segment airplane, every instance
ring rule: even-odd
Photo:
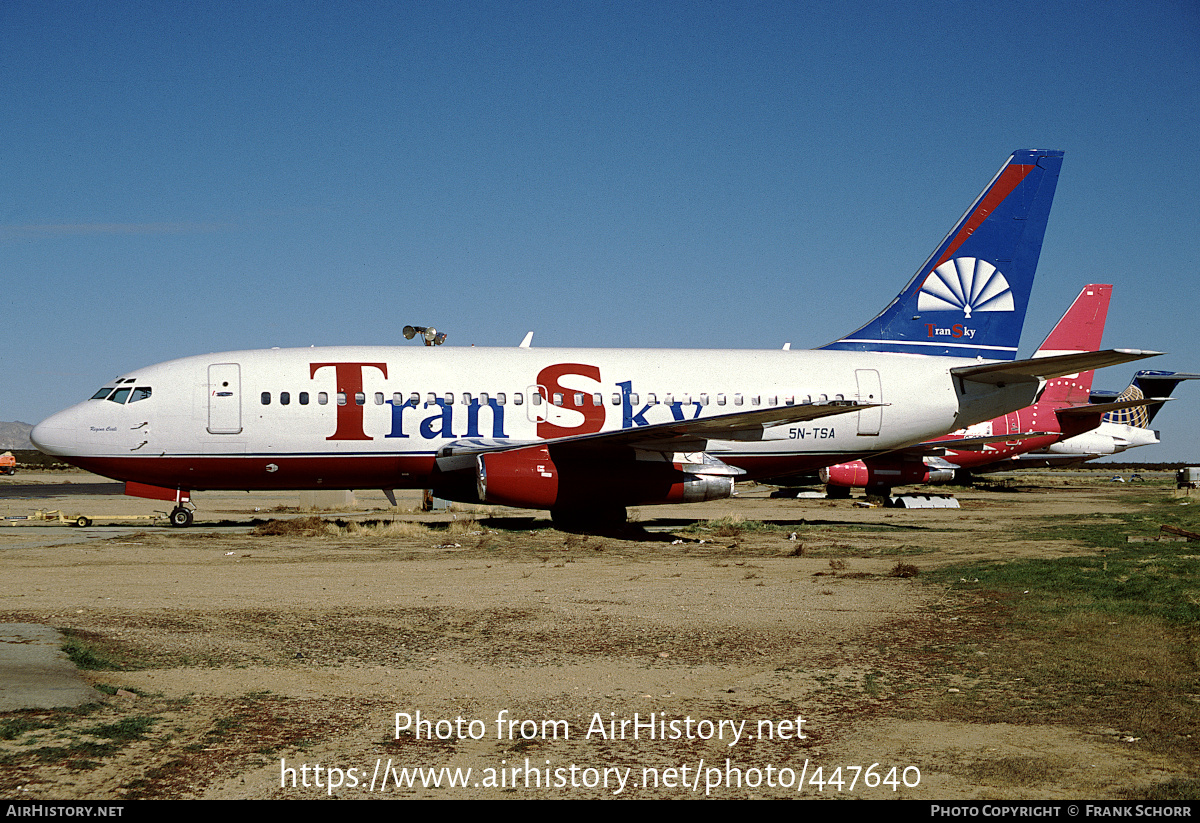
[[[1155,370],[1140,370],[1135,374],[1128,387],[1120,393],[1108,391],[1092,391],[1089,402],[1100,403],[1143,400],[1144,405],[1104,413],[1100,426],[1093,430],[1064,439],[1011,459],[975,469],[980,472],[1075,465],[1101,457],[1120,453],[1132,448],[1160,443],[1160,433],[1149,426],[1179,383],[1200,378],[1200,374],[1183,373]]]
[[[1063,153],[1026,149],[1013,154],[900,293],[875,319],[851,335],[816,350],[751,351],[370,346],[240,351],[183,358],[125,373],[84,401],[42,421],[30,435],[39,449],[95,473],[126,482],[126,494],[175,502],[169,518],[177,527],[191,524],[196,490],[363,489],[423,488],[449,500],[548,510],[557,526],[577,528],[624,523],[627,507],[731,497],[736,480],[801,472],[910,445],[1029,405],[1053,377],[1154,355],[1125,349],[1014,361]]]
[[[1122,398],[1109,403],[1089,403],[1094,372],[1089,370],[1049,380],[1036,403],[997,418],[891,453],[829,466],[818,471],[830,497],[845,497],[853,487],[866,488],[869,496],[888,497],[894,485],[947,483],[1028,452],[1048,448],[1061,441],[1096,429],[1105,414],[1144,411],[1145,399]],[[1035,353],[1034,358],[1099,350],[1112,292],[1111,284],[1089,284],[1084,288]]]

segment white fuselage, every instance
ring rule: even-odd
[[[672,350],[407,347],[341,347],[229,352],[185,358],[130,372],[95,397],[53,416],[34,429],[39,448],[114,479],[188,489],[404,488],[430,486],[440,448],[465,439],[532,444],[570,435],[627,430],[642,426],[787,405],[843,399],[883,405],[799,424],[769,427],[752,438],[707,441],[707,453],[756,477],[802,471],[919,442],[1032,403],[1038,384],[976,388],[967,396],[949,372],[962,359],[900,354],[833,351]]]

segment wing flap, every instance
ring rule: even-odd
[[[846,400],[836,400],[812,403],[780,406],[656,424],[534,441],[518,441],[495,439],[461,439],[447,444],[438,451],[438,465],[444,472],[474,464],[465,459],[490,452],[505,451],[536,445],[557,449],[567,448],[581,452],[624,447],[667,452],[699,452],[705,449],[709,440],[759,440],[767,428],[797,423],[874,408],[882,405]]]

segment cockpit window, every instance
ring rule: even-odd
[[[130,387],[124,387],[116,390],[108,399],[113,402],[120,404],[123,404],[126,400],[129,394],[133,389]]]
[[[152,393],[151,387],[135,387],[128,402],[133,403],[149,398]]]
[[[94,394],[90,399],[94,400],[98,400],[106,398],[113,391],[113,387],[108,386],[101,389]]]

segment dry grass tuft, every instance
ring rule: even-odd
[[[323,536],[331,533],[333,526],[317,516],[309,516],[284,520],[273,519],[257,526],[250,532],[254,536]]]

